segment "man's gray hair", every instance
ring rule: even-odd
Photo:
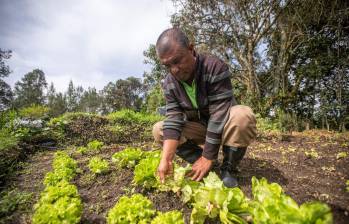
[[[189,40],[185,34],[181,29],[177,28],[171,28],[162,32],[158,38],[156,44],[156,50],[159,56],[165,53],[172,47],[173,43],[176,43],[180,45],[181,47],[188,48],[190,43]]]

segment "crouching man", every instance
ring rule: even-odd
[[[184,33],[179,28],[171,28],[163,32],[159,37],[156,44],[156,52],[162,64],[168,69],[169,73],[166,77],[163,85],[166,102],[166,120],[155,124],[153,128],[153,134],[156,141],[162,144],[163,148],[162,158],[157,171],[161,181],[174,170],[172,163],[175,154],[192,164],[192,170],[188,175],[194,180],[199,181],[208,173],[218,156],[219,149],[222,148],[224,157],[220,170],[223,183],[228,187],[237,187],[238,183],[232,172],[234,171],[245,154],[248,145],[252,142],[256,135],[256,119],[251,109],[247,106],[237,105],[233,96],[230,73],[227,65],[216,57],[198,54]],[[204,145],[203,149],[198,145]]]

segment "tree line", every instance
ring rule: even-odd
[[[0,60],[1,66],[1,76],[0,83],[1,87],[0,104],[0,111],[12,108],[18,109],[34,105],[44,105],[50,108],[50,112],[53,117],[68,112],[83,112],[104,114],[125,108],[138,111],[147,109],[144,104],[144,99],[146,98],[145,89],[141,79],[133,77],[132,76],[125,79],[119,79],[114,82],[109,82],[102,90],[98,91],[93,87],[89,87],[85,89],[81,86],[74,85],[73,81],[70,81],[66,91],[62,93],[57,91],[53,83],[49,85],[46,80],[44,71],[36,69],[24,75],[22,79],[16,82],[13,89],[2,79],[10,74],[10,68],[4,63],[4,59],[9,59],[11,52],[7,50],[5,54],[1,54]]]

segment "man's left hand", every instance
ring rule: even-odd
[[[192,170],[188,175],[192,180],[196,181],[200,181],[207,173],[210,169],[212,165],[213,161],[211,160],[206,159],[206,158],[202,156],[193,164],[192,169]]]

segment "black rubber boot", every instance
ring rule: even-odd
[[[237,167],[240,162],[244,156],[247,148],[239,148],[228,146],[223,146],[223,156],[224,154],[223,162],[221,168],[221,178],[225,186],[231,188],[236,187],[238,186],[238,182],[236,178],[232,175],[232,172],[236,172],[237,171]]]
[[[192,164],[202,156],[202,148],[200,147],[192,141],[191,140],[187,140],[186,142],[177,147],[176,154],[184,160]]]

